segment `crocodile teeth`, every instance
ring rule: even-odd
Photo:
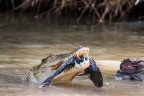
[[[78,64],[75,60],[74,63],[75,61],[75,65]]]
[[[90,62],[88,57],[86,61],[85,57],[83,62],[89,63]]]
[[[84,65],[84,64],[83,62],[78,65],[82,66]]]
[[[76,68],[80,68],[80,65],[79,64],[75,64],[75,66]]]
[[[86,61],[85,57],[84,60],[85,61]]]
[[[88,59],[89,56],[87,52],[86,56]]]

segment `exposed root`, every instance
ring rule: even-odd
[[[116,19],[116,20],[120,20],[126,17],[128,13],[137,3],[135,0],[9,0],[11,1],[4,0],[0,0],[0,5],[6,4],[5,5],[6,5],[6,9],[12,10],[13,12],[17,11],[21,12],[26,11],[36,13],[37,18],[38,17],[45,16],[50,18],[51,17],[55,16],[57,17],[66,15],[67,16],[75,16],[76,13],[77,18],[77,22],[80,22],[81,19],[86,16],[90,16],[98,19],[99,22],[105,22],[103,21],[108,20],[111,22]],[[9,4],[6,3],[11,3]]]

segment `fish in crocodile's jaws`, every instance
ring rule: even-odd
[[[62,73],[58,75],[53,79],[52,83],[56,83],[54,84],[59,83],[70,83],[74,77],[85,72],[83,71],[90,66],[90,63],[88,58],[87,60],[83,60],[85,61],[79,63],[79,64],[75,62],[75,64],[69,68],[65,69]]]

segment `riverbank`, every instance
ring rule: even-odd
[[[142,2],[137,3],[138,0],[0,0],[0,14],[4,14],[9,15],[13,14],[18,15],[22,14],[31,15],[35,18],[37,19],[46,18],[50,20],[54,20],[55,19],[59,20],[59,18],[67,18],[72,19],[76,22],[82,22],[86,20],[90,21],[91,22],[115,22],[119,21],[138,20],[143,20],[144,18],[144,12],[143,14],[144,6],[144,2],[140,1]]]

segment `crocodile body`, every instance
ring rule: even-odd
[[[72,52],[66,53],[67,54],[54,55],[50,55],[42,60],[41,64],[37,65],[32,68],[28,74],[27,79],[32,82],[38,83],[42,83],[42,87],[49,86],[49,84],[62,83],[64,83],[71,82],[75,76],[79,76],[88,75],[88,76],[92,82],[93,82],[96,87],[102,87],[103,83],[103,78],[101,73],[96,63],[93,59],[89,59],[88,56],[89,52],[89,48],[87,47],[82,47],[78,48]]]

